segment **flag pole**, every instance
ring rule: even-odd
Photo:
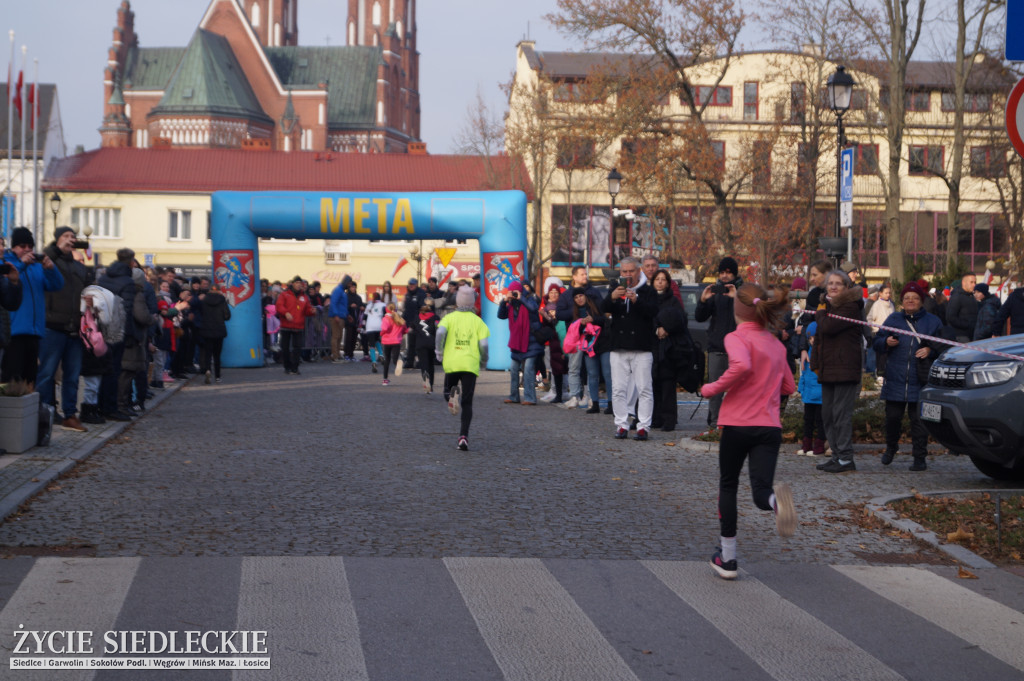
[[[38,87],[38,59],[34,58],[34,69],[32,91],[32,114],[31,119],[33,143],[32,157],[33,171],[33,209],[32,213],[33,229],[36,234],[37,243],[44,243],[44,230],[38,218],[39,209],[38,204],[39,174],[40,170],[37,155],[38,139],[38,130],[37,121],[39,92]]]
[[[19,117],[19,123],[21,135],[20,147],[21,151],[20,167],[19,176],[20,180],[19,205],[19,226],[25,226],[25,189],[24,185],[25,173],[25,132],[24,117],[25,90],[23,77],[18,79],[21,83],[19,93],[20,110]],[[20,74],[24,74],[25,62],[27,54],[27,46],[23,45],[21,49],[22,55]]]
[[[8,107],[7,116],[8,140],[7,179],[4,195],[8,200],[3,209],[4,215],[4,225],[6,232],[4,236],[9,238],[11,229],[10,223],[13,219],[13,209],[10,204],[13,191],[13,70],[15,55],[15,30],[9,30],[10,44],[10,54],[7,90]]]

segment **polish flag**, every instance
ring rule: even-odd
[[[23,72],[20,71],[18,77],[13,98],[13,104],[19,118],[20,120],[22,117],[22,96],[21,92],[23,85]]]

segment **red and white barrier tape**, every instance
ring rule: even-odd
[[[948,346],[965,348],[1017,361],[1024,361],[1024,357],[979,347],[928,335],[912,332],[906,330],[844,317],[831,313],[826,313],[829,317],[855,324],[872,327],[894,333],[932,341]],[[814,314],[814,312],[805,310],[802,314]]]

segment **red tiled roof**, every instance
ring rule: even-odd
[[[463,191],[521,189],[531,196],[533,190],[524,164],[505,156],[481,157],[477,156],[335,153],[304,151],[292,152],[206,149],[158,149],[102,148],[51,162],[42,183],[43,190],[142,193],[210,193],[221,190],[248,191]]]

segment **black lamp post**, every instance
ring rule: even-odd
[[[827,87],[829,108],[837,115],[837,140],[836,197],[835,239],[841,238],[840,215],[842,172],[842,149],[844,145],[843,115],[850,109],[853,89],[857,82],[846,72],[845,67],[840,65],[827,81]],[[839,265],[842,257],[841,251],[834,251],[827,254],[835,256]]]
[[[616,257],[615,248],[620,241],[616,226],[615,211],[615,204],[617,195],[620,191],[622,176],[614,167],[609,173],[607,177],[608,187],[608,192],[611,198],[611,212],[612,242],[612,255],[610,264],[614,267]],[[588,268],[590,258],[588,253]],[[588,240],[588,251],[589,249],[589,238]]]
[[[57,228],[57,218],[62,200],[58,193],[54,192],[50,198],[50,207],[53,215],[54,225],[54,232]]]

